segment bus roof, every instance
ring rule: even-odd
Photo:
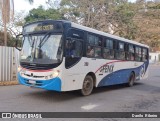
[[[84,26],[71,22],[71,26],[75,28],[76,28],[88,31],[93,33],[98,34],[109,37],[115,39],[120,40],[125,42],[130,43],[137,45],[142,46],[149,48],[149,46],[144,44],[139,43],[135,41],[126,39],[121,37],[110,34],[100,31],[99,31],[95,29],[94,29]]]

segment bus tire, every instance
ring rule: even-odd
[[[93,89],[94,84],[93,79],[91,76],[87,75],[84,80],[83,85],[81,90],[81,94],[84,96],[87,96],[91,94]]]
[[[135,74],[132,72],[130,75],[129,79],[128,80],[127,86],[130,87],[132,87],[134,85],[135,79]]]

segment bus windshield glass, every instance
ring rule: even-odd
[[[61,42],[62,35],[58,34],[42,34],[40,35],[25,35],[23,39],[23,46],[20,58],[21,60],[21,62],[43,64],[55,64],[61,62],[62,58],[62,40]]]

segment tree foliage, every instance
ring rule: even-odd
[[[15,36],[19,34],[20,34],[22,30],[22,26],[24,25],[24,15],[23,17],[24,12],[18,12],[20,13],[15,13],[13,20],[14,21],[9,22],[7,25],[7,30],[8,34],[11,34],[9,35],[15,37]],[[2,31],[4,27],[4,22],[3,24],[2,20],[0,20],[0,25],[1,31]]]
[[[16,38],[12,36],[8,33],[7,34],[7,38],[8,42],[7,40],[7,46],[14,47],[15,46],[15,42]],[[4,33],[5,32],[0,31],[0,46],[4,45],[4,35],[3,37]]]
[[[100,1],[94,0],[83,0],[79,1],[75,0],[62,0],[60,6],[61,11],[63,14],[67,19],[86,26],[97,29],[98,30],[103,31],[120,36],[128,39],[132,39],[142,43],[146,43],[147,44],[154,50],[160,50],[160,34],[159,36],[160,30],[160,2],[156,1],[137,0],[137,2],[133,3],[131,3],[126,0],[98,0]]]
[[[36,9],[33,9],[29,11],[29,15],[25,17],[25,19],[26,23],[40,20],[52,19],[57,20],[58,19],[62,19],[63,18],[59,11],[56,9],[50,8],[45,10],[42,6],[40,6]]]
[[[62,0],[60,5],[61,7],[61,11],[66,18],[77,23],[93,28],[110,33],[122,36],[123,37],[130,39],[134,39],[135,38],[136,30],[136,26],[133,22],[132,18],[133,18],[136,12],[136,10],[133,5],[133,4],[127,2],[127,0],[109,0],[111,1],[105,0],[98,0],[100,1],[94,0],[83,0],[79,1],[75,0]]]
[[[136,36],[136,40],[143,43],[148,44],[153,51],[160,50],[160,34],[159,36],[160,30],[160,3],[158,1],[152,2],[154,1],[149,1],[147,2],[139,3],[139,10],[136,14],[136,15],[133,20],[134,20],[134,22],[138,27],[138,32]],[[135,3],[136,5],[138,4],[136,3]]]

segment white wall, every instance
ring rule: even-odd
[[[151,63],[155,63],[160,62],[160,52],[155,52],[153,53],[149,53],[150,58],[149,59],[150,64]]]
[[[0,81],[12,81],[16,79],[17,71],[19,61],[18,57],[19,59],[19,51],[12,47],[10,47],[0,46]]]

